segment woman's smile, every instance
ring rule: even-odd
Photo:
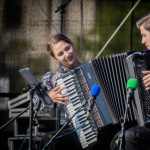
[[[67,61],[72,61],[73,60],[73,56],[72,55],[68,57],[70,58],[67,59]]]

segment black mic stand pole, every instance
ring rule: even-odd
[[[51,144],[53,144],[54,140],[66,126],[70,123],[72,119],[81,109],[86,103],[86,101],[84,101],[78,110],[73,114],[71,118],[68,119],[70,120],[67,120],[58,132],[54,135],[46,146],[46,147],[50,145]],[[42,150],[44,150],[43,148]]]
[[[126,97],[127,101],[126,99],[125,112],[123,122],[121,124],[121,135],[119,135],[119,143],[120,141],[119,146],[119,150],[123,149],[122,148],[122,144],[124,146],[123,144],[125,143],[123,143],[125,139],[124,140],[125,136],[124,138],[125,134],[125,127],[126,119],[128,111],[129,105],[131,102],[131,101],[133,98],[134,93],[131,91],[135,89],[129,89],[129,92],[128,92]]]
[[[32,150],[32,133],[33,119],[36,119],[35,118],[37,114],[37,110],[38,112],[41,103],[41,99],[39,97],[39,101],[38,108],[36,108],[34,116],[34,118],[33,117],[33,100],[32,102],[35,90],[36,87],[33,87],[33,88],[29,90],[30,96],[30,104],[29,119],[29,127],[30,131],[29,142],[29,150]],[[29,84],[28,87],[30,87]]]
[[[59,4],[59,8],[58,6],[57,10],[55,10],[55,12],[56,14],[59,10],[60,12],[60,33],[62,33],[63,29],[63,25],[62,27],[63,23],[63,15],[65,12],[65,10],[64,10],[67,5],[72,1],[70,0],[68,0],[62,4]]]
[[[33,122],[32,124],[33,118],[33,102],[32,101],[35,89],[33,88],[29,90],[30,94],[30,105],[29,118],[29,126],[30,130],[29,141],[29,150],[32,150],[32,126]]]
[[[62,9],[60,11],[60,33],[62,33],[63,29],[63,13],[65,13],[65,11],[66,10]]]
[[[27,108],[15,117],[13,118],[5,124],[4,125],[0,127],[0,131],[2,129],[12,122],[24,113],[31,107],[29,105]]]

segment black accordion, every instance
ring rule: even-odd
[[[80,110],[78,114],[73,118],[72,122],[75,129],[80,128],[76,131],[79,139],[83,149],[87,148],[91,146],[97,142],[97,136],[98,130],[111,124],[116,124],[121,123],[124,116],[126,101],[126,95],[127,91],[126,86],[127,80],[130,78],[136,78],[139,84],[138,89],[135,90],[134,95],[134,99],[131,104],[128,111],[127,118],[127,122],[137,122],[137,125],[143,125],[150,121],[150,95],[149,91],[146,91],[144,85],[142,81],[143,75],[141,72],[144,70],[150,70],[150,50],[146,50],[141,52],[133,52],[117,54],[107,57],[100,58],[96,59],[92,59],[88,62],[77,68],[63,75],[57,79],[57,84],[61,87],[66,87],[66,89],[62,91],[62,94],[69,94],[69,100],[67,103],[66,108],[70,117],[81,107],[82,103],[89,100],[91,96],[90,91],[93,85],[98,85],[101,87],[101,91],[99,95],[96,99],[95,103],[89,117],[86,116],[87,112],[88,104]]]

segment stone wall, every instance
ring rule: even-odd
[[[60,32],[60,12],[55,13],[56,8],[64,1],[58,0],[37,0],[39,1],[33,0],[23,0],[21,1],[13,0],[10,5],[8,0],[4,1],[1,1],[1,6],[0,8],[2,13],[0,16],[0,28],[1,38],[0,42],[1,44],[0,51],[8,44],[10,40],[17,40],[26,41],[29,46],[30,42],[30,45],[26,51],[22,52],[23,55],[29,55],[35,57],[42,53],[46,54],[46,43],[49,37],[54,34]],[[80,35],[81,31],[81,4],[80,0],[76,0],[70,2],[68,6],[66,7],[63,19],[63,33],[67,35],[74,40],[77,35]],[[95,10],[96,1],[83,0],[83,10],[84,24],[84,28],[85,32],[90,29],[94,25],[95,21],[94,17],[96,8]],[[50,63],[49,67],[51,71],[55,71],[57,67],[50,58]],[[50,23],[48,17],[50,19],[55,28]],[[13,15],[15,7],[17,9]],[[15,24],[14,19],[17,19]],[[20,12],[20,15],[16,14]],[[6,59],[7,58],[9,54],[7,54]],[[5,17],[9,17],[9,19]],[[6,64],[7,67],[7,61]]]

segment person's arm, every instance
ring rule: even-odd
[[[142,72],[145,76],[143,78],[143,82],[145,86],[146,90],[150,90],[150,71],[142,71]]]
[[[58,75],[58,72],[54,74],[50,72],[49,72],[45,74],[42,79],[43,83],[43,85],[47,87],[47,92],[50,97],[54,103],[58,103],[66,105],[67,104],[63,101],[68,100],[69,100],[68,95],[61,95],[61,91],[65,89],[65,87],[61,88],[60,87],[56,85],[56,79]]]

